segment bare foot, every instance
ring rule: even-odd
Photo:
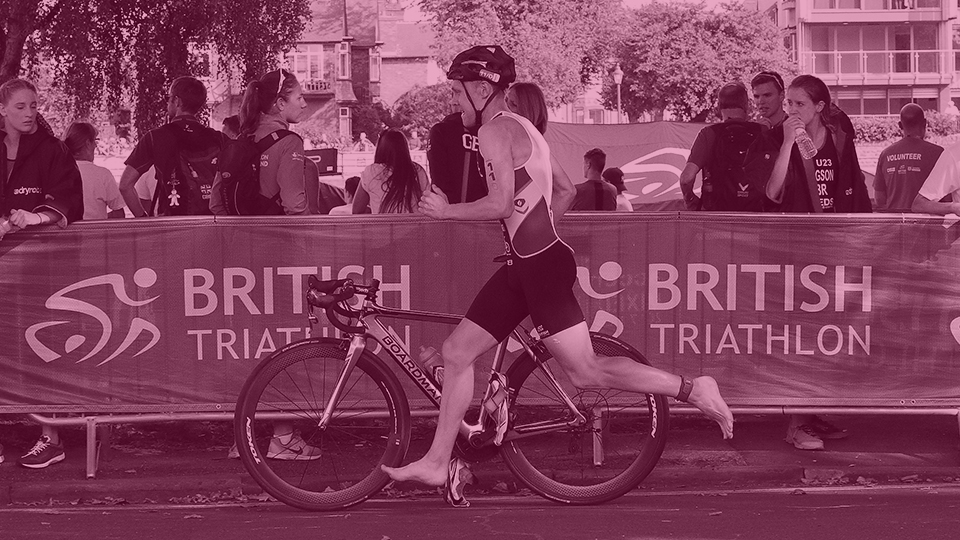
[[[694,379],[694,386],[689,398],[688,402],[696,407],[707,416],[719,424],[723,433],[724,439],[733,439],[734,418],[726,403],[721,396],[715,379],[709,376],[702,376]]]
[[[396,468],[381,465],[381,469],[394,481],[413,481],[432,486],[442,486],[446,483],[448,474],[447,467],[445,463],[437,465],[432,462],[425,459],[421,459],[402,467]]]

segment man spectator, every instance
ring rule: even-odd
[[[433,185],[441,190],[452,204],[475,201],[487,196],[487,188],[478,159],[479,151],[477,140],[478,127],[474,111],[459,112],[448,115],[430,129],[427,155],[430,177]]]
[[[360,176],[353,176],[346,179],[345,182],[344,196],[345,204],[340,206],[336,206],[329,211],[329,215],[352,215],[352,202],[360,182]]]
[[[924,140],[927,126],[923,109],[916,104],[910,103],[901,108],[899,124],[903,137],[882,151],[878,161],[874,185],[876,205],[878,212],[909,212],[913,203],[934,165],[943,151],[942,147]]]
[[[748,149],[761,133],[762,125],[747,121],[748,97],[746,89],[742,83],[727,83],[718,91],[717,106],[722,119],[722,123],[706,127],[700,131],[694,143],[688,160],[680,176],[680,185],[687,210],[724,211],[762,211],[762,194],[743,180],[743,163]],[[694,186],[697,175],[702,169],[703,174],[701,198],[694,193]]]
[[[787,116],[783,108],[785,93],[785,87],[782,77],[775,71],[761,71],[751,81],[755,107],[760,115],[756,122],[768,129],[778,126],[785,120]]]
[[[144,134],[126,161],[126,167],[121,176],[120,191],[128,207],[135,217],[145,217],[156,211],[157,215],[193,215],[210,214],[209,201],[213,178],[216,171],[216,158],[222,145],[223,137],[219,132],[201,124],[196,115],[206,103],[206,89],[200,81],[192,77],[179,77],[171,83],[168,94],[168,123]],[[141,177],[152,166],[156,167],[157,187],[149,208],[144,208],[138,195],[136,186]]]
[[[941,153],[914,200],[911,208],[913,212],[935,214],[940,215],[955,214],[960,215],[960,141],[943,149]]]
[[[615,187],[601,178],[606,164],[606,155],[600,148],[594,148],[584,154],[583,171],[586,181],[576,185],[576,194],[569,211],[617,211],[617,191]]]

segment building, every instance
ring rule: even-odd
[[[406,9],[401,6],[399,0],[385,0],[381,6],[379,21],[381,47],[380,54],[382,62],[380,99],[386,106],[392,106],[401,95],[415,87],[436,84],[445,80],[445,73],[437,63],[435,54],[432,48],[434,41],[434,34],[427,21],[406,20]]]
[[[896,115],[904,104],[913,102],[929,110],[943,111],[951,99],[960,99],[960,88],[955,74],[957,61],[954,52],[953,23],[958,11],[958,0],[758,0],[758,8],[772,14],[786,32],[785,43],[796,61],[800,73],[812,74],[825,81],[838,105],[850,115]]]

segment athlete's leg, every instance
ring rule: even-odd
[[[678,395],[682,381],[680,376],[622,357],[605,357],[601,360],[594,354],[586,323],[582,322],[571,327],[553,334],[542,340],[577,388],[612,388],[629,391],[674,396]],[[702,376],[693,380],[693,388],[687,401],[719,424],[725,439],[733,436],[733,416],[720,394],[716,381],[710,376]]]
[[[403,467],[395,468],[385,466],[381,467],[394,481],[417,481],[425,484],[443,486],[447,479],[447,469],[461,422],[473,398],[475,382],[474,375],[474,363],[479,356],[497,344],[497,340],[489,332],[465,317],[442,346],[442,356],[444,360],[444,376],[439,418],[434,438],[429,450],[422,458]]]

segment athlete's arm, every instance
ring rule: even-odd
[[[938,215],[956,214],[960,216],[960,203],[956,202],[945,202],[933,201],[922,195],[918,194],[912,204],[911,210],[915,213],[924,213]]]
[[[488,194],[479,200],[468,203],[449,204],[444,196],[431,190],[424,193],[419,204],[420,212],[429,217],[437,219],[470,220],[481,220],[502,219],[510,216],[513,211],[513,202],[515,185],[513,143],[514,137],[528,137],[521,126],[513,120],[501,117],[493,120],[480,128],[480,151],[484,158],[485,172]]]
[[[552,208],[554,216],[554,221],[559,220],[572,205],[576,195],[576,188],[562,168],[551,150],[550,157],[553,181]]]

